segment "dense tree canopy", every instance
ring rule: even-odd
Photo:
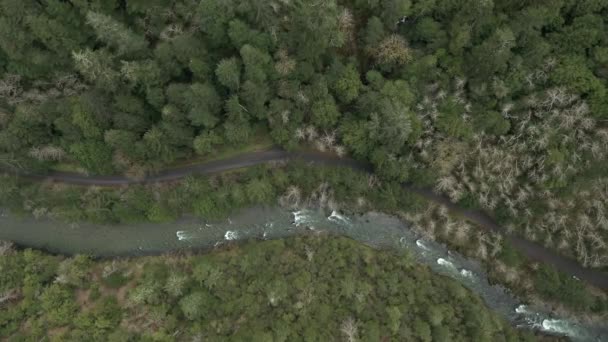
[[[100,174],[122,173],[138,180],[147,174],[197,157],[208,158],[224,148],[256,145],[260,130],[275,143],[291,150],[306,145],[327,152],[371,162],[384,185],[403,180],[433,187],[457,203],[487,210],[511,231],[577,259],[585,267],[608,267],[608,99],[608,2],[597,0],[496,1],[414,0],[284,1],[238,0],[74,0],[68,1],[0,0],[0,168],[42,171],[57,168]],[[139,190],[125,190],[124,197],[97,190],[78,191],[44,187],[45,196],[6,177],[9,186],[0,189],[0,198],[14,209],[73,220],[124,221],[144,217],[155,221],[172,219],[187,210],[203,216],[220,214],[233,204],[268,203],[286,186],[277,180],[264,184],[253,178],[237,189],[213,187],[213,195],[180,202],[179,196],[147,206],[152,200],[136,194]],[[385,203],[395,203],[397,196],[384,189]],[[422,336],[429,329],[417,323]],[[545,289],[555,298],[560,291]]]
[[[242,246],[231,246],[207,255],[169,256],[93,261],[83,255],[67,258],[52,256],[31,250],[15,251],[3,245],[0,267],[11,271],[0,273],[0,334],[15,341],[32,339],[110,341],[166,341],[199,339],[244,341],[341,340],[379,341],[383,339],[433,341],[475,340],[480,341],[536,341],[532,333],[514,329],[486,308],[482,301],[452,279],[436,275],[426,268],[413,263],[408,256],[377,251],[344,238],[309,236],[283,240],[247,243]]]

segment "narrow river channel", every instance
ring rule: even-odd
[[[394,217],[379,213],[371,213],[350,217],[318,210],[289,211],[281,208],[251,208],[243,210],[223,221],[207,221],[196,219],[183,219],[177,222],[162,224],[103,225],[89,224],[72,225],[48,220],[37,220],[29,217],[19,218],[5,212],[0,212],[0,240],[9,240],[21,245],[64,254],[82,253],[98,256],[145,255],[186,248],[199,248],[206,249],[233,241],[249,239],[276,239],[298,234],[308,234],[320,232],[343,235],[374,247],[401,250],[405,249],[415,260],[428,266],[436,272],[454,278],[483,298],[488,306],[519,327],[534,329],[553,334],[567,336],[574,341],[608,341],[608,326],[591,326],[560,318],[525,305],[503,288],[489,284],[485,273],[479,263],[467,259],[434,242],[421,239],[405,223]]]

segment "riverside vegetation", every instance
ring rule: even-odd
[[[188,254],[101,261],[94,261],[84,256],[68,258],[48,255],[32,250],[14,250],[3,244],[0,266],[4,271],[0,273],[0,292],[10,289],[0,300],[0,334],[12,341],[33,341],[47,338],[51,341],[173,341],[177,340],[208,341],[317,341],[321,340],[376,341],[387,339],[406,341],[537,341],[531,332],[516,330],[485,307],[482,301],[454,280],[437,275],[403,255],[375,250],[345,238],[309,236],[230,246],[206,255]]]
[[[291,150],[305,143],[320,149],[373,163],[377,178],[353,176],[351,182],[321,179],[308,168],[291,168],[288,172],[252,170],[241,178],[234,174],[203,180],[192,178],[179,183],[111,190],[83,189],[50,184],[30,185],[2,176],[1,202],[15,210],[70,220],[127,221],[136,219],[167,220],[186,212],[217,216],[232,207],[275,201],[278,196],[294,201],[299,190],[311,192],[322,184],[331,184],[338,197],[352,191],[362,202],[395,211],[410,205],[396,185],[403,180],[434,188],[461,205],[485,209],[513,232],[566,254],[587,267],[605,269],[608,265],[607,181],[608,113],[606,82],[608,75],[608,3],[601,0],[496,1],[368,0],[323,1],[209,0],[116,0],[64,1],[0,0],[0,163],[3,169],[43,171],[50,168],[70,168],[94,174],[123,173],[135,179],[181,161],[212,156],[224,148],[254,145],[265,131],[275,143]],[[455,246],[466,245],[473,255],[493,263],[507,250],[498,237],[486,235],[465,222],[448,217],[440,207],[429,211],[414,206],[407,216],[429,235]],[[520,277],[511,267],[523,264],[514,257],[496,268],[506,280],[581,310],[605,311],[604,300],[578,300],[569,291],[582,285],[547,271],[534,274],[545,277],[544,286]],[[379,191],[370,191],[366,186],[377,184]]]
[[[58,184],[19,186],[19,179],[4,175],[4,187],[0,188],[0,203],[15,213],[32,214],[37,217],[50,217],[68,222],[89,221],[101,223],[172,222],[187,212],[202,218],[220,219],[228,216],[237,208],[265,205],[279,205],[295,209],[309,207],[358,213],[376,210],[395,214],[411,222],[421,235],[447,243],[454,249],[485,262],[493,280],[506,285],[523,298],[538,304],[552,304],[573,313],[605,314],[608,308],[608,298],[586,289],[583,284],[546,266],[531,263],[518,253],[498,234],[489,234],[483,229],[452,215],[443,207],[432,204],[415,194],[403,190],[398,182],[380,181],[376,176],[341,167],[309,166],[301,161],[254,167],[208,177],[189,177],[179,182],[111,188],[91,187],[83,194],[81,187]],[[28,203],[27,211],[21,205],[26,197],[37,199]]]

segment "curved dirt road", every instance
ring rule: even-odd
[[[51,172],[45,175],[33,174],[24,172],[19,175],[29,179],[80,185],[110,186],[171,181],[180,179],[189,175],[217,173],[272,162],[288,160],[299,160],[316,164],[347,167],[370,173],[372,169],[370,165],[349,159],[343,159],[317,152],[289,152],[276,148],[269,150],[242,154],[231,158],[171,169],[166,170],[138,181],[121,176],[91,176],[67,172]],[[574,260],[565,257],[541,245],[511,234],[506,234],[506,230],[500,226],[490,217],[481,211],[464,209],[451,202],[447,197],[434,193],[431,189],[418,188],[408,184],[403,184],[404,189],[418,194],[427,199],[446,206],[453,212],[463,216],[472,222],[488,230],[503,233],[516,249],[533,260],[551,265],[563,272],[604,290],[608,290],[608,274],[599,270],[595,270],[584,268]]]

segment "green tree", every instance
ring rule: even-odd
[[[384,0],[380,1],[382,12],[381,18],[385,25],[388,29],[392,29],[396,27],[399,20],[404,17],[408,17],[410,13],[411,9],[411,0]]]
[[[296,51],[299,59],[311,61],[316,61],[330,49],[340,47],[344,44],[345,38],[343,33],[339,28],[338,17],[339,9],[336,0],[327,1],[317,4],[302,0],[294,1],[293,8],[289,15],[289,20],[285,23],[287,27],[286,37],[283,40],[289,47],[291,51]]]
[[[413,117],[408,108],[399,102],[387,100],[383,100],[380,104],[379,113],[372,113],[368,128],[370,133],[370,137],[376,141],[381,143],[390,151],[395,153],[401,150],[407,141],[413,129],[412,124]]]
[[[193,145],[194,149],[198,154],[203,155],[210,154],[215,150],[215,146],[221,144],[222,138],[213,131],[208,131],[210,132],[205,132],[201,134],[194,139]]]
[[[233,96],[226,101],[225,109],[228,117],[224,125],[226,141],[233,144],[237,144],[247,142],[252,134],[252,130],[249,121],[249,115],[245,107],[241,105],[238,96]]]
[[[206,128],[211,128],[215,126],[219,120],[218,115],[221,110],[221,99],[212,85],[206,83],[204,84],[196,83],[191,85],[189,91],[184,94],[186,103],[189,109],[188,117],[194,126],[202,126]]]
[[[103,49],[93,51],[93,50],[87,48],[87,49],[80,51],[75,51],[71,54],[77,71],[81,73],[88,81],[96,84],[98,88],[110,91],[116,89],[120,75],[114,68],[113,61],[113,57],[110,52]]]
[[[143,37],[141,37],[132,32],[129,28],[106,15],[90,11],[86,16],[87,24],[91,25],[95,31],[98,38],[116,50],[119,55],[136,53],[140,52],[146,48],[147,44]]]
[[[235,2],[231,0],[226,1],[220,0],[202,0],[199,4],[197,12],[197,16],[199,21],[201,30],[208,35],[212,43],[220,46],[227,41],[226,37],[227,27],[228,23],[235,17]]]
[[[272,185],[267,180],[261,179],[253,179],[247,183],[246,188],[246,192],[249,199],[254,203],[262,204],[265,203],[269,203],[274,197],[274,190]]]
[[[48,321],[54,326],[59,326],[67,324],[72,321],[73,315],[77,308],[73,295],[69,289],[59,284],[53,284],[43,290],[40,296],[40,304],[42,309],[46,314]]]
[[[164,289],[170,295],[174,297],[179,297],[183,294],[187,281],[188,283],[188,278],[185,274],[177,273],[171,273],[167,279]]]
[[[183,298],[179,301],[179,306],[182,312],[187,319],[191,320],[195,320],[200,319],[203,315],[205,311],[204,307],[206,303],[205,302],[206,297],[204,293],[200,292],[196,292],[188,295]]]
[[[221,60],[216,69],[216,75],[220,83],[226,87],[233,91],[238,91],[240,84],[240,67],[237,58],[230,58]]]
[[[266,81],[268,76],[272,69],[272,59],[269,54],[250,45],[245,45],[240,49],[240,53],[245,69],[244,75],[245,79],[258,84]]]
[[[311,109],[311,115],[312,113],[311,121],[317,126],[321,128],[328,129],[332,128],[338,121],[340,117],[340,113],[336,103],[334,99],[331,95],[328,95],[314,102]]]
[[[360,90],[364,86],[361,82],[359,73],[354,64],[349,64],[346,66],[339,69],[341,69],[336,76],[336,80],[332,83],[332,87],[338,99],[343,103],[347,104],[351,102],[357,98]]]
[[[108,174],[113,171],[112,162],[112,152],[110,148],[101,141],[87,140],[83,142],[74,144],[70,146],[69,151],[70,155],[82,165],[88,171],[94,174]]]
[[[422,341],[426,341],[428,342],[432,341],[432,337],[431,330],[428,324],[418,318],[414,320],[413,327],[414,332],[417,337]]]

